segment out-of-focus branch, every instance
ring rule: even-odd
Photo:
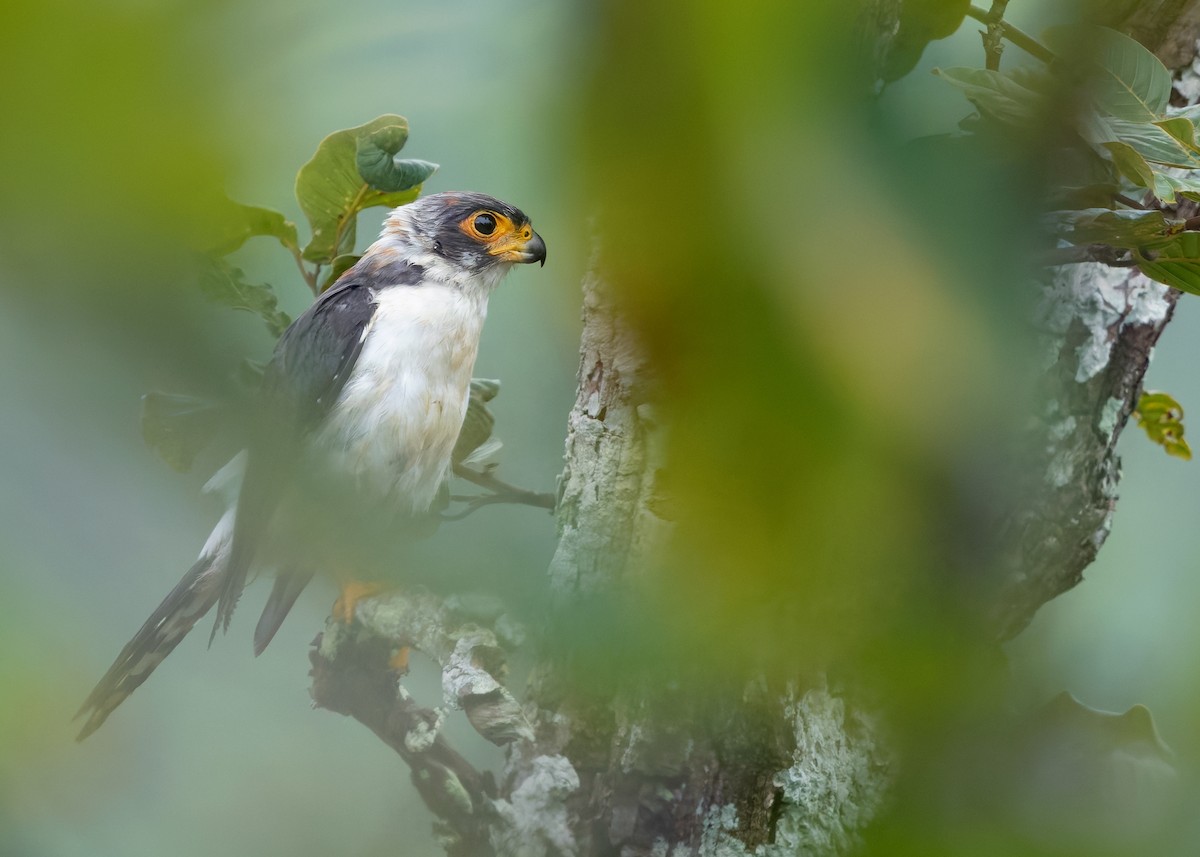
[[[999,36],[1020,48],[1036,58],[1046,63],[1052,63],[1056,58],[1051,51],[1027,34],[1005,21],[995,18],[991,12],[972,5],[968,8],[967,15],[988,26],[990,30],[994,27]],[[987,43],[987,34],[985,34],[985,46]],[[989,51],[989,59],[993,55]]]
[[[419,705],[399,683],[399,675],[390,662],[396,650],[410,648],[431,657],[441,668],[445,705],[463,709],[475,730],[496,745],[532,740],[532,730],[519,704],[500,682],[506,667],[501,641],[515,646],[522,634],[507,618],[502,603],[488,596],[457,596],[445,600],[419,587],[359,601],[352,626],[330,621],[312,653],[312,696],[317,706],[353,717],[372,731],[410,766],[415,787],[439,821],[438,831],[449,856],[487,857],[493,853],[490,837],[505,806],[497,800],[497,790],[490,774],[479,772],[448,744],[439,731],[446,713]]]
[[[390,643],[379,638],[353,641],[338,646],[332,658],[323,654],[320,637],[311,654],[312,696],[316,706],[354,718],[376,734],[410,766],[413,785],[449,835],[447,854],[468,857],[490,854],[487,829],[487,809],[496,789],[491,777],[480,773],[447,743],[438,730],[440,719],[435,711],[420,706],[399,684],[397,673],[389,667]]]
[[[500,503],[512,503],[537,507],[553,511],[556,504],[556,496],[551,493],[537,492],[511,485],[488,472],[476,470],[463,464],[455,464],[452,469],[455,475],[489,490],[491,494],[465,498],[451,498],[467,503],[468,507],[462,512],[442,516],[444,520],[460,520],[483,506]]]

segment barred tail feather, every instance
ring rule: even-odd
[[[88,714],[77,740],[81,741],[101,726],[114,709],[142,684],[188,633],[196,622],[210,610],[220,597],[227,564],[234,511],[229,510],[210,536],[199,558],[167,596],[124,648],[77,713],[76,718]]]

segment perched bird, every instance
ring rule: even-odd
[[[298,479],[317,463],[351,483],[364,508],[385,508],[399,520],[412,520],[428,514],[449,475],[452,453],[466,414],[471,378],[490,294],[514,264],[546,261],[546,246],[522,211],[484,194],[451,191],[427,196],[390,212],[378,241],[289,327],[279,341],[264,376],[260,400],[264,414],[247,448],[217,474],[209,485],[230,494],[232,503],[208,538],[197,560],[127,645],[83,705],[78,716],[88,714],[79,738],[86,738],[141,683],[215,604],[216,627],[227,628],[252,564],[288,516]],[[256,653],[265,648],[313,573],[312,566],[286,564],[279,573],[255,632]]]

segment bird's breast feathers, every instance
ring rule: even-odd
[[[362,350],[335,405],[320,432],[317,442],[333,456],[338,466],[355,475],[364,489],[389,496],[401,512],[420,513],[428,509],[449,472],[450,456],[466,412],[471,377],[487,307],[487,294],[427,281],[421,285],[384,288],[376,292],[376,310],[365,332]]]

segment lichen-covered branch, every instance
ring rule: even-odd
[[[998,638],[1009,639],[1025,627],[1042,604],[1078,584],[1110,532],[1121,470],[1115,444],[1135,407],[1154,346],[1172,316],[1179,293],[1147,278],[1134,268],[1085,262],[1053,269],[1045,286],[1037,323],[1045,356],[1035,423],[1029,431],[1036,482],[1023,486],[1021,507],[1011,512],[1006,532],[1003,578],[990,606]],[[1128,27],[1167,62],[1192,63],[1200,30],[1200,1],[1108,6],[1106,22]],[[1176,74],[1176,98],[1195,103],[1200,97],[1200,73],[1188,66]],[[1141,10],[1170,5],[1173,14],[1154,28]],[[1173,215],[1185,220],[1196,214],[1196,204],[1182,200]],[[1174,40],[1185,38],[1191,49],[1181,52]]]
[[[446,600],[419,587],[359,602],[352,626],[330,621],[313,652],[312,695],[317,706],[351,716],[372,730],[410,766],[415,787],[438,820],[448,855],[489,855],[493,827],[502,812],[492,776],[480,773],[448,745],[439,731],[447,711],[421,707],[399,683],[400,674],[390,666],[397,650],[410,648],[431,657],[442,669],[444,706],[463,710],[480,735],[499,745],[532,738],[532,729],[518,703],[500,681],[505,671],[504,647],[518,644],[523,636],[496,599],[483,596],[458,596]]]
[[[1037,450],[1032,481],[1020,492],[1024,504],[1010,514],[1003,587],[991,606],[999,637],[1006,640],[1022,630],[1042,604],[1079,583],[1110,531],[1121,471],[1115,445],[1136,404],[1153,346],[1171,317],[1178,293],[1131,269],[1088,263],[1056,269],[1045,292],[1039,320],[1046,360],[1040,415],[1030,430],[1030,447]]]

